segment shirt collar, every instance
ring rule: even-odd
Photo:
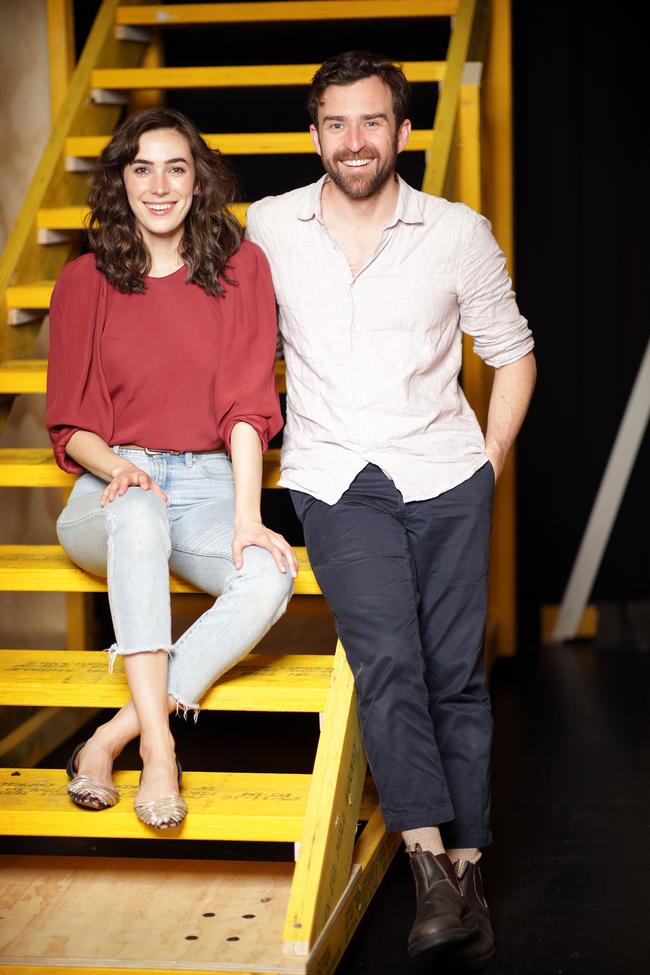
[[[424,222],[424,218],[418,193],[397,174],[399,192],[396,208],[393,216],[385,229],[391,228],[400,222],[407,224],[420,224]],[[315,218],[322,221],[321,200],[322,188],[328,177],[325,173],[316,183],[310,185],[305,199],[297,214],[298,219],[305,221]]]

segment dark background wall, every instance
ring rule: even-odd
[[[517,285],[520,302],[535,331],[540,383],[519,446],[519,581],[523,633],[530,633],[539,603],[559,601],[648,339],[647,282],[647,162],[641,140],[647,117],[642,85],[643,59],[639,34],[631,17],[600,0],[564,2],[514,0],[514,35]],[[647,513],[650,466],[649,437],[647,432],[592,594],[595,601],[647,600],[650,596],[650,537]]]
[[[520,304],[535,333],[540,382],[518,448],[518,536],[520,621],[523,645],[536,641],[540,605],[559,602],[648,337],[647,311],[641,309],[647,281],[646,163],[641,144],[645,116],[641,93],[640,33],[629,20],[602,0],[513,0],[516,215],[516,283]],[[399,60],[444,59],[449,29],[428,21],[397,21],[381,23],[239,26],[168,31],[165,35],[167,65],[317,62],[338,51],[358,46],[382,51]],[[646,504],[650,460],[647,434],[595,586],[594,600],[612,602],[650,599],[650,550]],[[169,92],[168,104],[188,113],[204,131],[263,131],[303,129],[307,124],[303,88],[210,92]],[[322,171],[316,156],[235,158],[243,200],[280,192],[317,178]],[[431,127],[435,105],[435,85],[415,85],[412,118],[416,127]],[[299,530],[284,492],[271,492],[267,502],[269,516],[282,523],[290,540],[299,542]],[[75,9],[78,44],[82,44],[99,3],[76,0]],[[424,169],[422,153],[403,154],[399,172],[417,187]]]

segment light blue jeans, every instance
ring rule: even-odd
[[[200,699],[213,682],[246,655],[283,614],[292,592],[292,576],[279,571],[270,552],[252,545],[243,549],[244,566],[237,572],[232,561],[231,544],[234,534],[234,489],[231,464],[225,452],[150,455],[141,450],[114,447],[114,451],[147,472],[169,497],[167,506],[158,494],[133,487],[101,509],[99,502],[106,483],[91,473],[84,473],[76,481],[69,500],[56,525],[59,541],[71,559],[85,571],[107,578],[110,605],[116,641],[110,649],[110,656],[164,650],[169,654],[169,693],[183,710],[198,710]],[[220,598],[172,645],[169,570],[206,592]]]

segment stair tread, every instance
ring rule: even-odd
[[[13,394],[46,393],[47,359],[29,359],[27,360],[8,360],[0,364],[0,393]],[[276,360],[276,382],[280,393],[286,392],[285,369],[285,360]]]
[[[133,812],[133,799],[138,787],[139,771],[115,771],[114,782],[122,798],[115,807],[97,813],[78,808],[66,794],[67,775],[63,769],[24,769],[2,768],[0,772],[0,832],[5,835],[80,836],[139,838],[174,838],[189,839],[294,842],[300,839],[311,776],[303,774],[196,772],[184,772],[182,793],[189,806],[189,814],[182,825],[174,830],[153,831],[138,821]]]
[[[75,476],[64,471],[56,464],[52,451],[48,448],[0,448],[0,487],[70,487],[74,482]],[[276,488],[279,475],[280,450],[275,448],[266,451],[263,460],[263,488]]]
[[[256,155],[258,154],[311,153],[315,151],[310,135],[307,131],[293,132],[230,133],[212,134],[204,134],[203,138],[211,148],[219,148],[225,155],[244,154]],[[65,156],[96,158],[112,136],[106,135],[69,137],[66,141]],[[430,148],[433,136],[433,129],[418,129],[411,132],[405,151],[424,151]]]
[[[37,214],[36,225],[38,229],[61,230],[80,230],[84,229],[89,211],[87,205],[78,204],[65,206],[40,208]],[[250,205],[249,201],[240,203],[234,203],[230,206],[230,210],[240,222],[245,223],[245,213]]]
[[[124,705],[129,697],[126,679],[122,666],[118,663],[112,675],[107,674],[107,657],[103,652],[58,650],[0,650],[0,705],[118,708]],[[333,656],[316,654],[277,654],[253,653],[236,665],[209,690],[201,703],[201,710],[269,711],[291,712],[320,712],[324,710],[332,672]]]
[[[121,25],[142,26],[164,26],[251,22],[327,20],[335,19],[340,20],[452,16],[458,12],[458,0],[400,0],[400,4],[390,0],[321,0],[317,2],[288,2],[233,3],[199,3],[120,7],[116,10],[116,23]]]
[[[0,364],[0,393],[44,393],[46,389],[46,383],[47,361],[43,359],[27,359],[25,360],[7,360]]]
[[[102,592],[106,592],[106,581],[84,571],[71,562],[60,546],[54,545],[0,545],[0,591]],[[320,591],[304,547],[294,547],[299,565],[299,573],[294,585],[294,592],[298,595],[318,595]],[[170,588],[173,593],[195,593],[201,591],[172,575]]]
[[[141,68],[110,68],[93,70],[91,77],[92,89],[122,90],[127,89],[152,89],[222,87],[252,87],[309,85],[320,63],[301,64],[175,67]],[[445,78],[446,61],[406,61],[402,66],[407,79],[410,83],[439,82]]]

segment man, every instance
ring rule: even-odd
[[[532,336],[517,308],[504,261],[486,220],[467,207],[417,192],[395,175],[396,158],[409,140],[408,85],[401,70],[382,56],[353,51],[330,59],[317,71],[308,94],[312,138],[326,173],[317,183],[252,205],[248,214],[248,235],[264,249],[272,267],[287,369],[287,413],[280,484],[290,488],[316,577],[331,608],[355,678],[363,737],[388,830],[402,831],[416,882],[417,909],[408,951],[448,948],[457,967],[479,968],[494,956],[494,940],[478,867],[481,847],[489,844],[489,770],[492,721],[482,656],[487,594],[488,545],[493,487],[524,417],[536,379]],[[462,331],[473,335],[475,352],[496,369],[485,440],[458,384]]]

